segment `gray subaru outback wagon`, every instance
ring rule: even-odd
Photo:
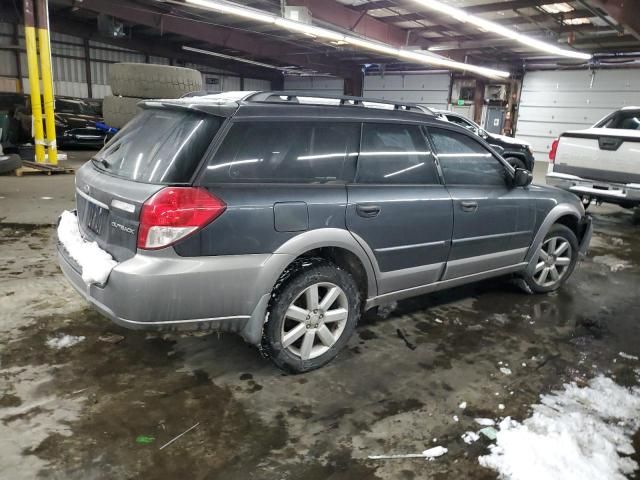
[[[76,173],[77,208],[72,217],[78,240],[58,242],[60,266],[70,282],[96,309],[120,325],[130,328],[234,331],[259,348],[281,368],[300,373],[325,365],[346,345],[363,311],[389,302],[492,277],[512,275],[529,294],[555,291],[567,280],[590,241],[592,226],[578,198],[561,190],[531,184],[531,173],[513,168],[478,136],[408,105],[351,97],[324,98],[313,93],[271,92],[230,92],[218,95],[142,102],[142,112]],[[79,243],[93,246],[108,257],[105,274],[87,278],[87,269],[96,270],[97,257],[76,252]]]

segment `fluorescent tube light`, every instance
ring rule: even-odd
[[[286,67],[280,67],[273,65],[264,63],[242,58],[211,51],[188,46],[182,46],[182,50],[193,52],[226,59],[258,66],[266,68],[279,70],[286,71],[290,69]]]
[[[530,48],[536,49],[553,55],[583,59],[590,59],[593,55],[572,50],[563,49],[555,45],[541,41],[526,35],[521,34],[496,23],[468,13],[461,9],[448,5],[437,0],[412,0],[416,3],[431,10],[437,11],[463,23],[470,23],[482,30],[500,35],[523,44]]]
[[[483,76],[505,78],[510,76],[508,72],[450,60],[417,51],[409,51],[400,49],[390,45],[357,36],[341,33],[337,31],[296,21],[230,2],[218,0],[185,0],[186,4],[192,5],[226,14],[234,15],[264,23],[273,24],[284,29],[328,40],[332,42],[346,43],[364,49],[377,52],[382,54],[423,64],[441,66],[453,69],[473,72]]]

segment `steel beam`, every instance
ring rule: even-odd
[[[275,61],[287,62],[291,61],[291,45],[270,40],[258,34],[251,34],[202,21],[175,14],[171,14],[127,1],[84,0],[80,3],[70,0],[55,0],[55,4],[79,8],[97,13],[102,13],[124,21],[157,29],[162,32],[173,33],[212,45],[247,53],[260,58],[267,58]],[[295,61],[295,65],[329,73],[338,73],[339,67],[330,62],[325,63],[298,56]],[[321,57],[316,51],[308,50],[317,58]]]

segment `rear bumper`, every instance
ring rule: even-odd
[[[581,197],[593,198],[612,203],[621,204],[631,204],[640,203],[640,184],[632,183],[625,184],[601,181],[583,178],[573,175],[553,172],[549,172],[546,176],[546,180],[547,184],[558,187],[571,192]]]
[[[59,264],[67,280],[94,308],[117,324],[130,329],[227,331],[241,333],[246,339],[253,323],[258,322],[261,330],[265,315],[261,310],[265,305],[272,287],[264,282],[264,265],[274,254],[189,258],[178,257],[172,249],[148,254],[138,254],[114,267],[104,285],[84,283],[79,266],[67,253],[63,245],[58,243]],[[250,341],[255,341],[255,331]]]

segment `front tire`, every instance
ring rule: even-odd
[[[347,343],[353,332],[360,316],[360,295],[356,283],[350,273],[323,259],[303,259],[287,271],[275,289],[269,309],[269,316],[263,332],[262,346],[263,352],[280,368],[291,373],[303,373],[322,367],[334,359]]]
[[[549,231],[545,237],[540,248],[534,257],[534,267],[525,273],[523,280],[531,293],[546,293],[557,290],[566,282],[573,272],[579,256],[579,247],[577,238],[574,232],[564,225],[555,224]]]

